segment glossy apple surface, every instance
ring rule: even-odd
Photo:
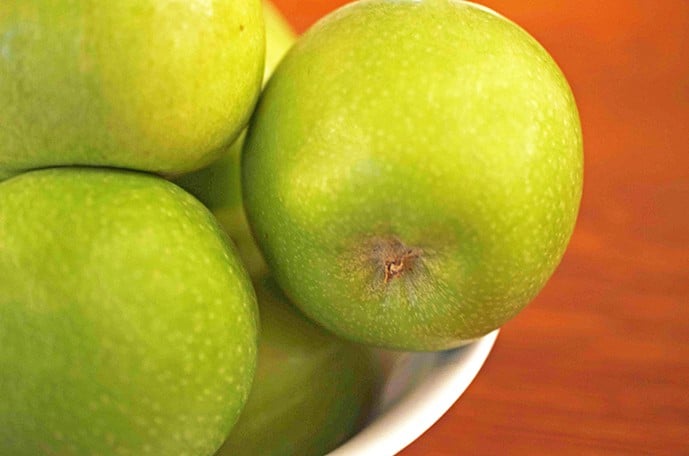
[[[516,315],[540,291],[560,261],[574,227],[582,190],[582,136],[576,105],[567,81],[549,54],[523,29],[488,9],[460,1],[367,0],[350,4],[326,17],[299,39],[267,84],[249,128],[242,160],[244,204],[255,237],[279,285],[303,312],[333,332],[356,341],[397,349],[434,350],[457,346],[492,331]]]
[[[166,180],[141,173],[88,168],[64,168],[29,172],[0,183],[0,402],[0,454],[18,456],[55,455],[210,455],[221,445],[247,399],[255,368],[257,336],[257,311],[253,289],[245,270],[211,214],[198,201]]]
[[[178,1],[152,0],[97,2],[82,0],[59,2],[48,0],[4,0],[0,5],[0,174],[57,165],[89,165],[121,167],[170,174],[197,169],[212,161],[245,127],[260,89],[265,51],[264,31],[260,0],[198,0]]]

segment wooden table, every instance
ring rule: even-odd
[[[527,309],[505,326],[491,357],[471,388],[436,425],[401,454],[408,456],[474,455],[689,454],[689,0],[642,1],[638,0],[486,0],[482,2],[522,25],[551,52],[570,81],[580,109],[585,139],[585,188],[579,220],[567,254],[549,284]],[[326,12],[345,2],[341,0],[274,0],[300,33]]]

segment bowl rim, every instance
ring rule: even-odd
[[[482,367],[494,345],[500,330],[496,330],[469,344],[452,350],[440,352],[420,354],[438,356],[438,363],[423,381],[396,404],[375,419],[350,439],[331,452],[326,456],[393,456],[410,444],[424,433],[450,409],[472,382]]]

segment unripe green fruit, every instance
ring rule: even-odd
[[[257,315],[254,291],[243,267],[210,212],[180,188],[160,178],[140,173],[90,168],[63,168],[29,172],[0,183],[0,430],[0,454],[16,456],[59,455],[81,456],[100,455],[211,455],[221,445],[248,397],[256,363]]]
[[[574,227],[582,190],[582,135],[575,102],[565,78],[548,53],[522,29],[505,18],[475,4],[452,0],[367,0],[351,4],[326,17],[301,37],[279,66],[263,92],[246,139],[242,161],[245,210],[256,239],[277,282],[295,304],[310,317],[337,334],[361,342],[398,349],[433,350],[457,346],[497,328],[518,313],[540,291],[560,261]]]
[[[271,278],[264,276],[255,281],[261,320],[261,336],[259,342],[257,373],[247,404],[237,424],[216,456],[322,456],[353,434],[371,408],[380,378],[380,371],[374,354],[364,347],[344,341],[325,331],[303,317],[289,303]]]
[[[222,226],[235,243],[252,277],[257,277],[265,272],[266,266],[248,228],[242,204],[240,177],[240,158],[244,137],[244,133],[227,150],[219,160],[200,170],[175,178],[174,182],[183,187],[210,208]],[[289,25],[276,7],[268,1],[263,1],[266,32],[266,58],[264,82],[268,80],[275,68],[294,42],[295,36]]]
[[[58,1],[52,0],[3,0],[0,5],[0,176],[32,168],[60,165],[89,165],[121,167],[170,174],[198,169],[214,159],[237,137],[248,121],[261,85],[265,47],[261,0],[197,0],[175,1],[153,0],[125,0],[98,2],[91,0]]]

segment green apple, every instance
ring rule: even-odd
[[[0,182],[9,178],[17,174],[18,173],[4,170],[0,170]]]
[[[247,135],[242,162],[242,180],[245,210],[256,239],[280,287],[307,315],[341,336],[378,346],[411,350],[435,350],[457,346],[495,329],[517,314],[542,288],[562,258],[575,223],[582,190],[582,135],[575,101],[566,79],[548,53],[523,29],[498,14],[476,4],[452,0],[370,0],[353,3],[328,16],[301,37],[283,61],[264,90]]]
[[[258,352],[258,364],[255,381],[246,406],[229,437],[215,456],[321,456],[334,448],[356,431],[370,409],[380,378],[376,359],[368,349],[339,339],[305,319],[288,302],[272,279],[264,276],[255,282],[260,312],[261,330]]]
[[[265,264],[248,228],[242,204],[239,163],[244,134],[232,144],[219,160],[200,170],[178,177],[174,181],[198,198],[213,211],[223,227],[234,241],[252,276],[259,276],[265,269]],[[265,83],[295,40],[295,34],[277,8],[270,2],[264,0],[263,5],[266,30],[266,57],[264,79]]]
[[[287,21],[278,9],[269,0],[263,0],[263,8],[266,33],[266,52],[263,83],[265,84],[276,68],[284,56],[291,47],[295,40],[295,33]]]
[[[265,47],[264,29],[260,0],[198,0],[176,1],[152,0],[97,2],[86,0],[63,1],[41,0],[3,0],[0,4],[0,130],[0,174],[40,167],[77,164],[121,167],[164,173],[179,173],[199,168],[211,162],[245,127],[259,92],[262,78]]]
[[[189,194],[164,179],[141,173],[93,168],[62,168],[29,172],[0,183],[0,411],[0,454],[16,456],[57,455],[211,455],[221,445],[247,399],[255,370],[257,343],[257,310],[252,286],[242,265],[209,211]]]

